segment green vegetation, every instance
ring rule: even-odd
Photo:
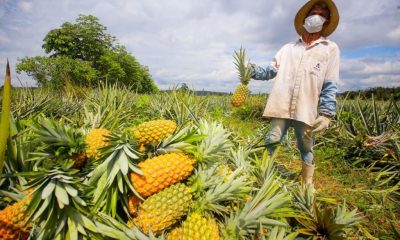
[[[82,87],[95,87],[104,82],[111,84],[117,83],[122,86],[127,86],[139,93],[151,93],[157,91],[157,87],[151,77],[148,67],[141,65],[132,54],[127,51],[125,47],[117,43],[116,38],[106,32],[106,27],[100,24],[96,17],[89,15],[80,15],[74,22],[65,22],[60,28],[51,30],[44,38],[44,43],[42,47],[49,56],[47,57],[39,56],[22,58],[16,68],[17,73],[25,72],[36,80],[39,86],[50,86],[57,89],[60,89],[67,84],[71,84]]]
[[[137,94],[125,87],[101,85],[94,89],[86,89],[82,95],[76,88],[65,88],[62,93],[47,88],[13,89],[11,130],[6,155],[4,174],[0,181],[0,206],[5,207],[21,199],[26,188],[34,189],[27,214],[35,228],[29,228],[34,237],[41,235],[48,239],[73,235],[89,239],[151,239],[153,233],[158,239],[173,238],[172,229],[180,229],[185,220],[195,219],[175,216],[197,214],[202,221],[217,222],[221,239],[314,239],[318,237],[328,239],[398,239],[400,214],[399,201],[399,150],[400,116],[398,100],[380,101],[373,99],[339,99],[339,113],[328,130],[317,136],[315,149],[316,165],[316,194],[298,184],[301,166],[293,132],[289,132],[276,156],[268,156],[262,147],[269,125],[268,120],[261,117],[267,99],[266,95],[251,95],[241,108],[232,108],[229,95],[197,96],[195,92],[184,89],[148,95]],[[172,197],[169,188],[156,194],[141,207],[140,199],[136,210],[132,209],[131,196],[138,194],[136,181],[132,185],[128,176],[133,172],[139,176],[147,170],[140,163],[168,152],[183,152],[200,162],[193,165],[195,169],[189,179],[180,181],[193,189],[193,196],[184,195],[189,208],[173,212],[175,217],[150,229],[145,224],[158,210],[154,206],[164,209],[172,205],[164,204],[163,200]],[[131,132],[140,124],[154,119],[170,119],[177,123],[177,132],[158,143],[145,145],[143,149]],[[85,148],[92,148],[93,141],[87,140],[91,129],[107,129],[113,133],[105,138],[106,147],[98,149],[100,158],[84,157]],[[52,222],[47,221],[47,216],[51,216]]]

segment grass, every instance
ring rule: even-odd
[[[315,187],[319,196],[333,198],[339,201],[345,201],[351,208],[355,207],[362,213],[364,220],[362,224],[363,229],[358,232],[354,239],[377,239],[388,240],[397,238],[391,224],[400,227],[400,209],[398,204],[392,200],[388,194],[381,190],[377,190],[376,182],[374,183],[374,174],[369,172],[364,169],[356,169],[346,164],[344,160],[337,156],[338,149],[328,148],[321,147],[315,151],[316,170],[314,180]],[[298,158],[299,154],[292,149],[284,149],[277,159],[277,164],[283,167],[295,178],[299,179],[301,168],[301,162]]]

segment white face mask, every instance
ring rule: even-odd
[[[319,15],[311,15],[305,19],[305,22],[303,26],[306,30],[309,33],[313,33],[320,32],[322,29],[323,25],[326,20],[326,19]]]

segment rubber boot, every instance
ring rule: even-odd
[[[302,180],[303,184],[311,184],[312,186],[313,182],[314,166],[315,165],[310,165],[303,162],[302,165]]]

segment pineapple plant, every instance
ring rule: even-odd
[[[188,216],[184,222],[182,223],[180,227],[174,229],[167,234],[168,240],[221,240],[219,233],[218,226],[214,218],[208,218],[204,217],[197,213],[193,213]]]
[[[142,229],[146,233],[153,232],[158,233],[175,223],[183,216],[187,213],[192,203],[192,193],[191,188],[181,183],[177,183],[146,199],[139,207],[137,215],[133,222]]]
[[[106,136],[110,135],[111,133],[112,132],[107,129],[103,128],[97,128],[89,131],[85,139],[87,146],[86,152],[87,156],[92,158],[97,159],[100,157],[100,149],[109,145],[106,141]]]
[[[177,126],[175,122],[171,120],[153,120],[151,121],[145,122],[139,125],[134,129],[133,133],[137,141],[140,145],[140,150],[144,152],[144,145],[150,144],[154,144],[158,143],[162,140],[169,136],[176,130]]]
[[[26,221],[34,223],[36,228],[32,233],[36,239],[77,239],[84,236],[100,237],[105,235],[100,232],[95,220],[91,220],[94,216],[86,216],[90,211],[87,206],[83,192],[88,187],[82,184],[78,174],[79,170],[72,168],[73,162],[67,162],[57,163],[48,164],[45,168],[40,167],[37,171],[18,174],[23,177],[27,177],[30,181],[24,186],[28,189],[32,189],[31,200],[26,210]]]
[[[42,121],[32,124],[33,133],[32,137],[34,142],[41,146],[31,155],[35,156],[32,159],[36,160],[38,165],[41,161],[46,161],[50,159],[64,161],[69,159],[73,160],[75,168],[82,168],[85,164],[87,160],[87,156],[85,152],[85,148],[86,146],[83,135],[80,131],[62,122],[49,119],[43,119]]]
[[[131,180],[133,185],[137,191],[141,196],[146,197],[158,192],[167,187],[171,185],[187,178],[191,173],[194,167],[194,159],[188,155],[181,153],[175,153],[173,152],[150,158],[146,160],[139,163],[138,166],[142,171],[143,175],[133,172],[130,175]]]
[[[250,68],[248,68],[245,62],[245,49],[241,48],[240,48],[239,52],[235,51],[234,58],[234,63],[238,72],[240,81],[241,83],[236,89],[231,99],[231,104],[235,107],[239,107],[243,105],[246,99],[250,93],[248,86],[247,86],[250,80],[251,76],[252,73]]]
[[[360,222],[361,219],[356,209],[349,212],[344,201],[343,205],[338,205],[335,212],[333,208],[321,203],[314,195],[313,187],[310,184],[305,186],[301,186],[294,190],[293,195],[296,201],[294,203],[297,208],[302,211],[303,215],[295,218],[300,225],[298,232],[304,235],[312,237],[314,239],[320,238],[325,239],[348,239],[351,228]]]
[[[134,172],[139,175],[143,175],[143,173],[136,165],[137,161],[139,161],[141,154],[135,150],[135,147],[131,143],[130,135],[125,134],[118,134],[114,133],[106,137],[108,145],[100,150],[105,159],[89,173],[88,185],[94,187],[93,198],[94,205],[93,209],[101,211],[114,217],[117,215],[117,210],[121,203],[126,214],[129,215],[128,199],[128,195],[133,194],[139,197],[141,197],[134,188],[131,181],[129,179],[129,173]]]
[[[1,239],[5,240],[24,239],[28,239],[29,234],[31,226],[31,224],[27,223],[25,224],[27,217],[25,216],[25,212],[31,200],[31,196],[26,196],[21,200],[13,204],[8,206],[4,209],[0,211],[0,233]]]

